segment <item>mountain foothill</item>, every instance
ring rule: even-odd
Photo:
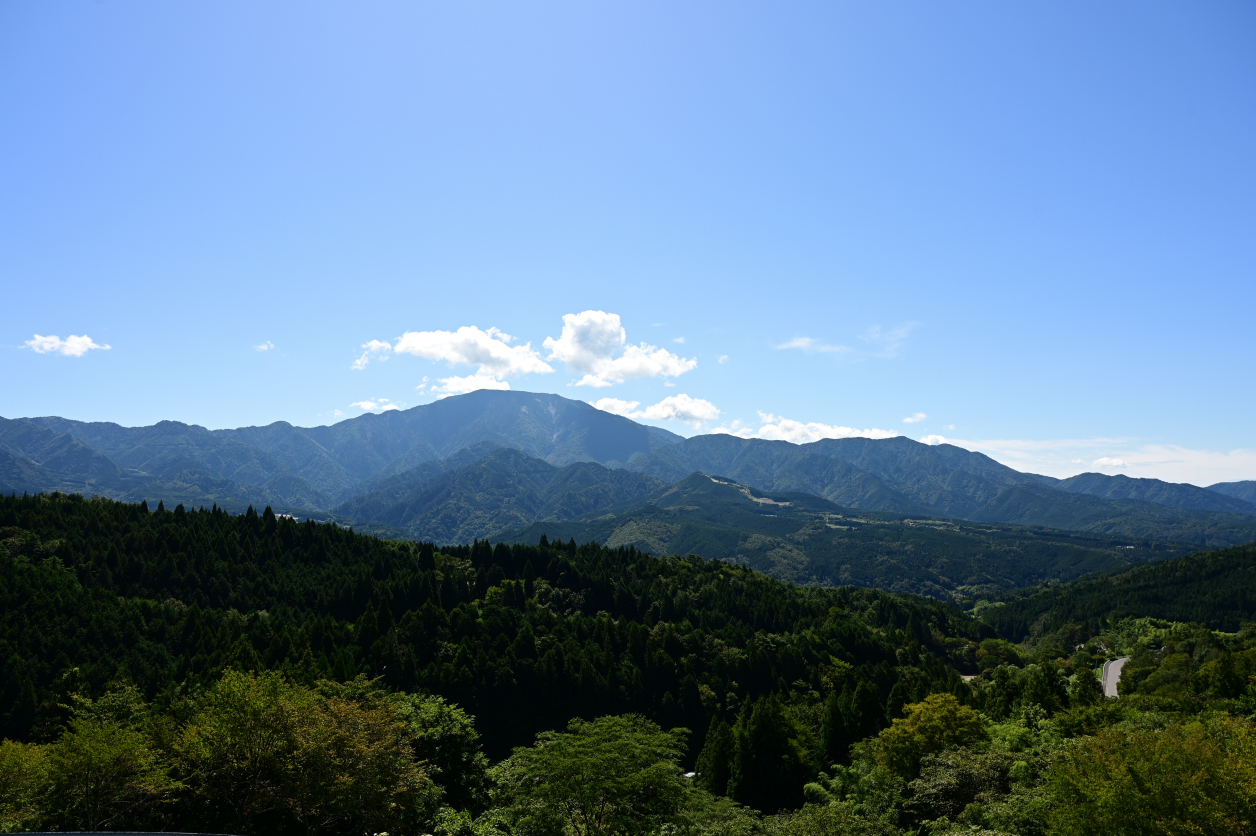
[[[343,525],[389,538],[463,544],[479,539],[536,544],[543,535],[663,554],[690,553],[742,563],[790,581],[828,585],[854,584],[940,597],[1013,589],[1256,540],[1256,481],[1203,487],[1094,473],[1059,479],[1014,470],[978,453],[947,444],[929,445],[903,437],[826,439],[804,444],[713,434],[685,438],[557,395],[483,390],[408,409],[366,414],[328,426],[297,427],[285,422],[217,431],[169,420],[141,428],[55,417],[0,419],[0,493],[60,492],[244,511],[250,505]]]

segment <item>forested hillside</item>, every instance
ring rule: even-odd
[[[924,642],[943,654],[980,635],[980,626],[942,605],[867,590],[798,588],[735,565],[692,558],[653,559],[634,550],[564,544],[445,547],[364,537],[337,527],[253,514],[234,516],[218,510],[150,512],[139,506],[62,496],[0,499],[3,564],[0,647],[5,677],[0,703],[6,737],[25,738],[41,723],[41,707],[52,704],[57,677],[73,666],[97,690],[123,669],[149,698],[168,699],[182,684],[213,681],[224,668],[283,670],[298,681],[380,675],[392,688],[430,690],[456,701],[476,716],[490,752],[498,754],[574,717],[636,711],[667,725],[704,729],[714,713],[732,719],[745,701],[817,687],[825,665],[849,666],[857,681],[870,681],[882,701],[901,680],[914,693],[954,685],[956,674],[931,657],[928,667],[900,668],[896,651]]]
[[[130,828],[288,835],[387,833],[409,836],[550,836],[567,833],[649,836],[968,836],[1068,836],[1095,830],[1122,836],[1186,821],[1208,833],[1251,833],[1256,752],[1256,637],[1250,624],[1235,636],[1156,619],[1106,619],[1094,628],[1036,618],[1030,641],[1017,646],[950,605],[866,589],[798,587],[731,563],[564,542],[455,546],[374,539],[337,526],[274,515],[132,505],[77,496],[42,495],[0,501],[0,831]],[[1136,568],[1185,581],[1184,606],[1252,570],[1249,547]],[[1096,674],[1104,658],[1131,655],[1119,702],[1103,699]]]
[[[1157,563],[1102,573],[1053,588],[1014,596],[982,610],[981,617],[1010,639],[1019,641],[1033,633],[1052,633],[1070,624],[1081,625],[1092,636],[1109,624],[1124,618],[1151,617],[1173,621],[1202,624],[1216,630],[1237,631],[1242,623],[1256,620],[1256,543],[1239,547],[1189,555]]]
[[[612,547],[629,546],[655,554],[690,553],[737,562],[786,580],[801,583],[866,586],[945,599],[987,594],[1053,580],[1068,580],[1092,572],[1185,554],[1191,547],[1161,540],[1107,537],[1045,529],[855,511],[807,494],[762,491],[702,474],[694,474],[656,493],[568,522],[552,519],[499,535],[504,541],[534,544],[544,535],[581,542],[595,541]]]

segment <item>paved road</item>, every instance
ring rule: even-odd
[[[1118,697],[1118,685],[1122,670],[1129,657],[1121,657],[1117,659],[1105,662],[1102,673],[1102,682],[1104,696],[1114,698]]]

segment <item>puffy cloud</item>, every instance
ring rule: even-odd
[[[673,339],[673,343],[674,342],[678,344],[683,344],[687,341],[685,337],[681,336],[682,337],[677,337]]]
[[[1128,466],[1127,462],[1119,458],[1111,457],[1102,457],[1092,461],[1092,466],[1110,468],[1123,468]]]
[[[452,366],[461,364],[477,366],[477,373],[470,378],[497,378],[529,373],[548,373],[554,371],[529,344],[510,345],[514,338],[493,327],[486,331],[474,326],[462,326],[456,332],[440,331],[406,332],[392,347],[393,352],[416,355],[430,360],[446,362]],[[498,385],[491,388],[503,388],[497,380]]]
[[[918,423],[926,419],[927,415],[922,412],[917,412],[911,416],[903,419],[903,423],[913,424]]]
[[[432,384],[429,391],[442,397],[467,393],[483,389],[500,390],[509,390],[510,386],[508,382],[496,378],[492,375],[482,374],[475,374],[461,377],[456,376],[438,379],[437,384]]]
[[[730,356],[726,355],[720,355],[718,358],[718,363],[721,364],[728,362]]]
[[[588,310],[577,314],[563,315],[563,328],[559,338],[546,338],[542,346],[550,352],[547,359],[560,361],[583,375],[574,385],[599,388],[641,377],[675,377],[696,367],[698,361],[680,357],[664,349],[644,343],[626,346],[626,332],[618,315],[596,310]]]
[[[628,401],[620,399],[607,397],[591,403],[595,408],[625,417],[634,417],[634,411],[640,405],[640,401]]]
[[[696,399],[684,393],[666,397],[658,403],[642,410],[641,417],[650,420],[679,420],[690,424],[696,428],[719,416],[720,411],[712,402],[702,399]]]
[[[936,445],[948,443],[946,438],[940,435],[934,434],[929,434],[919,440],[923,443],[930,445]]]
[[[639,402],[610,398],[604,398],[592,403],[596,408],[629,418],[660,421],[671,420],[679,420],[697,428],[719,416],[720,411],[712,402],[702,399],[694,398],[686,394],[678,394],[664,398],[659,402],[638,411]]]
[[[393,403],[388,398],[375,398],[352,403],[350,405],[361,409],[365,411],[388,411],[401,409],[401,407]]]
[[[261,352],[269,351],[274,349],[274,345],[272,341],[267,341],[261,344],[253,346],[254,350]]]
[[[96,344],[88,335],[72,335],[63,340],[57,336],[43,336],[35,334],[32,340],[27,340],[24,344],[39,354],[54,353],[69,356],[78,357],[82,356],[90,350],[111,350],[111,345]]]
[[[360,370],[364,369],[372,357],[382,360],[387,360],[392,347],[388,342],[379,340],[370,340],[369,342],[362,345],[364,352],[350,367],[355,370]]]
[[[726,433],[745,438],[759,438],[773,440],[783,440],[795,443],[806,443],[827,438],[852,438],[857,437],[879,439],[889,438],[899,436],[897,432],[872,428],[862,430],[850,427],[812,422],[805,423],[767,413],[759,412],[760,426],[756,429],[737,420],[728,426],[715,428],[712,433]]]

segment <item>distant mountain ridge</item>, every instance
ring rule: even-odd
[[[697,472],[657,491],[574,521],[540,521],[496,538],[533,546],[542,538],[591,542],[615,548],[631,546],[653,554],[689,553],[736,562],[789,581],[827,585],[856,585],[941,598],[997,592],[1049,580],[1068,580],[1092,572],[1181,555],[1191,550],[1190,546],[1154,540],[1071,533],[1005,525],[974,524],[844,508],[811,494],[761,491],[723,478]]]
[[[715,435],[683,438],[557,395],[483,390],[409,409],[366,414],[328,426],[301,428],[281,421],[261,427],[215,430],[171,421],[135,428],[50,417],[0,420],[0,492],[61,491],[197,505],[215,503],[232,510],[264,505],[304,516],[319,515],[427,539],[488,537],[541,520],[572,520],[642,496],[698,472],[725,478],[757,490],[809,494],[845,508],[1083,531],[1120,537],[1152,537],[1214,548],[1256,540],[1256,504],[1250,482],[1204,487],[1087,473],[1064,480],[1017,471],[980,454],[947,444],[927,445],[904,437],[829,439],[803,444]]]

